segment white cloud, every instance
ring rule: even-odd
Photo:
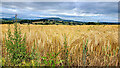
[[[30,10],[34,10],[33,9],[32,7],[26,7],[26,9]]]
[[[39,17],[60,17],[58,16],[54,16],[42,15],[30,14],[30,16]]]
[[[89,14],[85,13],[80,13],[82,14],[78,13],[51,13],[54,14],[61,15],[74,16],[104,16],[101,14],[97,14],[87,13]]]
[[[50,11],[50,12],[54,11],[58,11],[54,9],[49,9],[44,11]]]
[[[15,9],[8,9],[8,10],[13,12],[17,12],[17,10]]]
[[[40,17],[60,17],[58,16],[50,16],[40,15],[42,16],[37,16]]]
[[[17,6],[13,5],[9,6],[12,8],[17,8]]]

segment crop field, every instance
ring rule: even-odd
[[[119,57],[120,53],[118,53],[120,49],[119,50],[118,41],[118,25],[73,25],[75,26],[71,25],[28,25],[18,24],[21,30],[21,32],[22,36],[26,34],[26,47],[27,53],[31,54],[31,53],[34,47],[35,51],[36,54],[37,52],[37,56],[35,56],[35,58],[38,57],[37,61],[36,59],[28,60],[31,62],[23,61],[21,62],[23,66],[24,65],[31,65],[33,64],[34,66],[36,61],[39,64],[35,64],[38,65],[42,66],[46,65],[48,66],[53,64],[53,62],[48,63],[46,62],[54,60],[55,66],[67,65],[72,66],[112,66],[116,66],[120,65],[120,59]],[[5,44],[5,35],[8,31],[8,25],[6,24],[2,25],[1,23],[0,27],[2,28],[2,32],[0,40],[2,40],[2,53],[3,65],[12,65],[9,60],[8,62],[6,59],[7,54]],[[14,24],[11,24],[10,27],[12,35],[14,34]],[[51,54],[53,56],[57,54],[57,57],[51,58]],[[60,53],[58,54],[56,53]],[[44,61],[45,60],[47,61]]]

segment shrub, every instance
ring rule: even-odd
[[[17,23],[14,23],[14,33],[12,36],[11,32],[10,27],[10,24],[8,28],[7,39],[5,34],[5,43],[7,51],[7,59],[10,59],[11,63],[15,64],[13,65],[21,63],[22,61],[26,59],[27,56],[26,51],[26,45],[25,47],[26,40],[26,36],[25,34],[23,38],[21,33],[20,26],[18,29]]]

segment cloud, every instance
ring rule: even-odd
[[[16,9],[8,9],[8,11],[14,12],[18,12],[17,11]]]
[[[74,16],[102,16],[102,14],[94,14],[90,13],[92,14],[88,13],[90,14],[86,13],[79,14],[75,13],[53,13],[51,14],[61,15]]]
[[[2,2],[2,10],[3,16],[10,16],[8,17],[12,16],[17,13],[18,15],[18,17],[28,18],[33,17],[43,17],[41,16],[48,17],[58,17],[77,20],[90,20],[90,19],[94,21],[98,20],[99,19],[104,19],[104,21],[117,21],[118,13],[118,3],[116,2]],[[88,19],[83,19],[83,18],[87,18]],[[106,19],[103,18],[105,17]],[[33,15],[30,15],[31,14]],[[82,18],[79,18],[80,17]]]
[[[42,15],[30,14],[30,16],[39,17],[60,17],[58,16],[54,16],[46,15]]]
[[[35,8],[27,7],[26,6],[26,10],[33,10]]]

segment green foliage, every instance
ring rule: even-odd
[[[83,43],[83,56],[82,61],[83,59],[83,64],[86,65],[86,60],[88,48],[87,46],[88,42],[88,39],[85,44],[84,40]]]
[[[16,22],[14,25],[14,34],[13,35],[11,34],[10,25],[8,27],[7,39],[5,34],[5,43],[7,51],[7,59],[10,59],[11,63],[15,64],[13,65],[18,64],[20,63],[27,58],[26,49],[26,45],[25,47],[26,41],[26,35],[24,35],[23,39],[22,36],[21,31],[19,26],[19,29]]]
[[[11,21],[1,21],[0,23],[5,24],[13,24],[13,22]]]
[[[65,54],[64,58],[65,62],[65,66],[68,66],[69,65],[68,58],[68,48],[66,38],[66,34],[65,37],[64,46],[65,44],[64,48],[64,52]]]
[[[101,23],[97,22],[98,23],[94,22],[89,22],[84,24],[89,25],[101,25]]]
[[[47,57],[40,57],[43,59],[42,63],[46,65],[44,66],[54,66],[59,64],[63,62],[65,60],[56,60],[57,56],[62,52],[54,53],[54,52],[51,54],[47,54]]]
[[[30,24],[32,23],[31,20],[23,20],[19,21],[20,23],[21,24],[27,23]]]

